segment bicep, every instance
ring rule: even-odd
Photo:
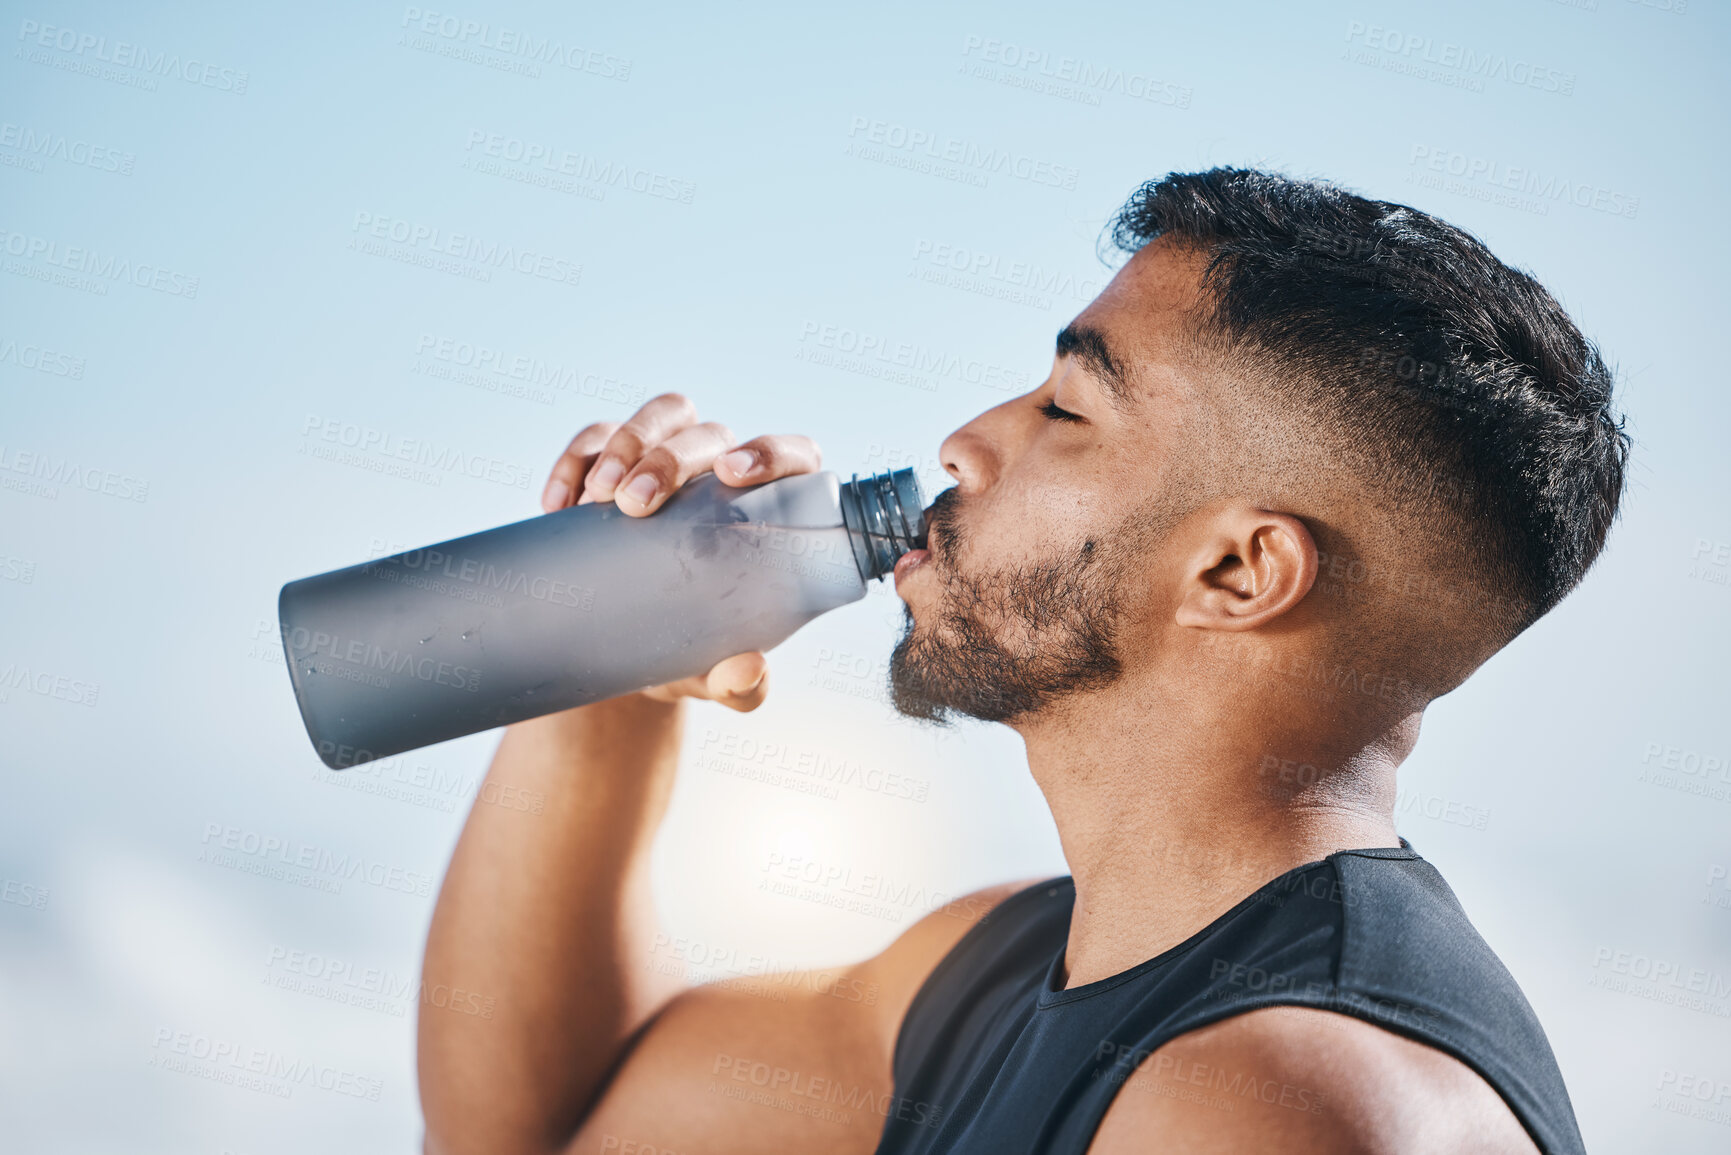
[[[642,1032],[566,1149],[569,1155],[845,1155],[875,1151],[889,1112],[894,1110],[893,1049],[902,1019],[920,985],[966,931],[1000,901],[1033,882],[1029,880],[982,889],[924,916],[881,953],[852,967],[768,974],[701,985],[679,994]]]
[[[874,1040],[876,1011],[844,996],[852,979],[840,978],[822,993],[809,989],[800,974],[768,977],[792,981],[734,980],[697,987],[676,997],[640,1036],[567,1149],[573,1155],[648,1155],[722,1155],[777,1152],[870,1153],[875,1147],[885,1119],[875,1109],[890,1097],[890,1073]]]

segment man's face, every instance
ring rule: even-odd
[[[899,712],[935,721],[955,713],[993,721],[1015,721],[1073,693],[1104,687],[1119,678],[1140,647],[1127,646],[1162,609],[1159,546],[1179,509],[1175,451],[1198,409],[1193,384],[1178,370],[1177,335],[1195,296],[1200,263],[1182,250],[1159,241],[1137,253],[1059,337],[1051,375],[1038,389],[983,413],[944,440],[940,459],[957,484],[939,495],[928,512],[930,556],[896,583],[905,604],[904,631],[890,658],[892,697]]]

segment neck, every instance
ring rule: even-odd
[[[1065,956],[1065,988],[1112,976],[1185,941],[1268,881],[1339,850],[1399,845],[1393,822],[1396,769],[1416,741],[1420,716],[1351,719],[1302,701],[1278,707],[1264,699],[1248,706],[1240,693],[1173,693],[1166,687],[1127,685],[1128,677],[1101,692],[1070,699],[1015,727],[1024,737],[1031,772],[1051,808],[1077,893]]]

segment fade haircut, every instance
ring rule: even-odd
[[[1129,255],[1163,236],[1206,257],[1194,340],[1270,388],[1384,473],[1406,512],[1422,515],[1436,543],[1514,607],[1498,631],[1506,641],[1550,609],[1581,580],[1603,546],[1622,494],[1630,440],[1611,406],[1612,373],[1553,297],[1531,275],[1503,264],[1475,237],[1418,209],[1350,194],[1334,184],[1224,166],[1200,173],[1174,173],[1142,185],[1108,224],[1102,245]]]

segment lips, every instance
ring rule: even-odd
[[[915,570],[926,563],[930,555],[928,549],[916,549],[904,554],[896,563],[894,567],[894,579],[898,590],[901,583]]]
[[[953,490],[947,490],[931,503],[923,515],[925,548],[911,550],[898,559],[893,572],[898,589],[901,582],[915,570],[929,562],[936,547],[936,538],[939,528],[938,521],[947,514],[948,507],[947,502],[953,500]]]

